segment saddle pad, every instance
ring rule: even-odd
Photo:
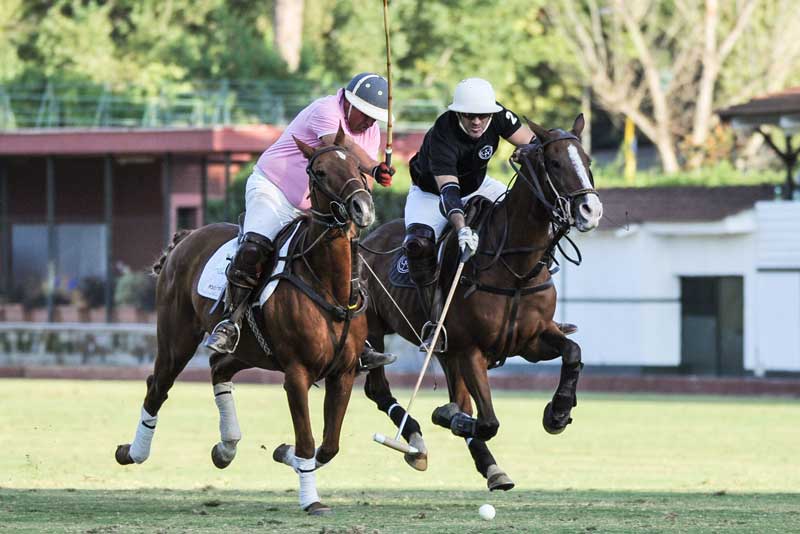
[[[408,262],[407,258],[402,248],[395,256],[392,263],[392,267],[389,274],[389,280],[391,284],[396,287],[407,288],[414,288],[415,286],[410,278]]]
[[[237,238],[233,238],[219,247],[205,265],[198,282],[197,290],[199,295],[215,300],[219,299],[222,292],[227,285],[227,279],[225,271],[230,260],[235,254],[237,247]],[[262,290],[257,301],[253,300],[253,306],[262,306],[274,292],[280,280],[272,280]],[[284,243],[279,252],[279,257],[285,257],[293,238],[300,226],[297,225],[289,238]],[[286,267],[285,259],[280,259],[275,265],[272,275],[283,272]]]

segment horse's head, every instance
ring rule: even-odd
[[[563,224],[574,225],[580,232],[587,232],[597,227],[602,216],[603,211],[598,192],[594,188],[594,183],[589,160],[581,145],[580,136],[584,126],[584,119],[582,113],[576,119],[571,130],[567,132],[560,129],[548,130],[525,118],[528,124],[537,137],[534,143],[520,148],[516,157],[522,164],[523,179],[527,180],[544,207],[549,209],[551,218]]]
[[[369,226],[375,220],[375,212],[372,197],[368,189],[367,181],[360,169],[357,157],[344,147],[344,133],[340,125],[333,145],[315,148],[294,137],[295,143],[309,161],[307,167],[313,216],[331,226],[344,227],[351,221],[361,228]]]

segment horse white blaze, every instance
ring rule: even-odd
[[[570,144],[567,149],[569,157],[584,189],[591,189],[592,185],[588,175],[588,173],[584,163],[580,157],[577,147],[571,144]]]
[[[588,231],[593,229],[597,226],[602,215],[602,205],[597,194],[583,194],[583,199],[577,207],[576,220],[576,226],[579,231]],[[587,189],[593,189],[586,166],[580,156],[577,147],[573,145],[569,145],[567,149],[568,155],[579,178],[582,188]]]

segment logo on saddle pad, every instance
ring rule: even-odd
[[[404,274],[409,272],[408,260],[405,255],[401,255],[398,260],[396,266],[397,271]]]
[[[485,145],[485,146],[481,148],[478,154],[481,159],[486,160],[490,159],[492,157],[493,153],[493,147],[490,145]]]

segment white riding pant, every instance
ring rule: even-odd
[[[437,241],[448,221],[441,213],[439,206],[440,199],[439,195],[425,192],[416,185],[412,185],[407,196],[404,215],[406,229],[412,224],[425,224],[434,230]],[[464,203],[474,196],[479,195],[493,201],[497,200],[507,189],[506,185],[492,178],[487,175],[479,188],[474,192],[461,198]]]
[[[247,180],[245,198],[246,212],[243,227],[243,233],[254,232],[274,241],[281,228],[299,216],[305,213],[291,204],[284,194],[277,186],[264,176],[258,168],[254,168],[253,172]]]

